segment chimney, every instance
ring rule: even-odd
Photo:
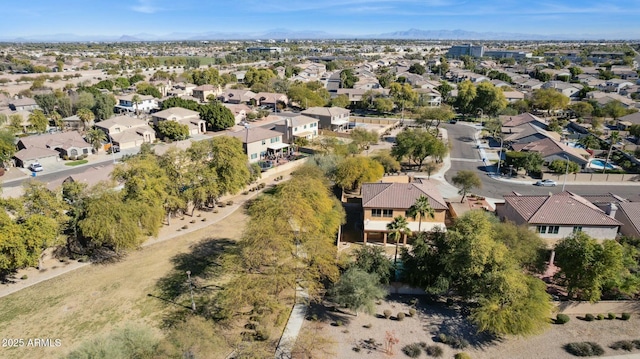
[[[618,208],[616,204],[612,202],[607,206],[606,214],[615,219],[616,211],[617,213]]]

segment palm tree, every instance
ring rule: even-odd
[[[613,131],[610,135],[609,139],[610,143],[608,154],[603,168],[603,172],[601,173],[605,173],[607,168],[608,163],[613,149],[613,146],[620,141],[621,137],[618,131]]]
[[[417,216],[419,220],[419,226],[418,231],[421,232],[421,226],[422,218],[427,216],[434,220],[435,216],[435,210],[430,206],[428,198],[422,194],[408,210],[408,215],[415,220]]]
[[[393,221],[386,225],[389,232],[390,236],[392,236],[395,242],[395,247],[394,266],[396,265],[397,261],[398,248],[398,244],[399,240],[402,235],[410,235],[411,233],[410,228],[409,230],[407,219],[403,216],[396,216]]]
[[[136,117],[139,117],[139,110],[138,106],[141,102],[141,99],[139,95],[138,94],[134,94],[132,97],[132,103],[134,104],[136,113]]]
[[[83,124],[83,131],[86,131],[86,127],[88,123],[92,122],[95,118],[95,117],[94,113],[90,110],[85,108],[80,108],[77,112],[76,114]]]
[[[95,128],[88,130],[86,134],[86,138],[87,142],[91,143],[93,147],[97,152],[98,150],[102,144],[102,143],[107,141],[107,137],[105,133],[102,130]]]
[[[580,138],[578,141],[579,144],[585,147],[586,150],[591,149],[598,149],[600,145],[600,141],[595,136],[591,135],[587,135],[587,136]]]
[[[56,111],[54,111],[51,115],[51,119],[54,123],[56,127],[58,127],[59,130],[62,131],[63,122],[62,121],[62,116]]]

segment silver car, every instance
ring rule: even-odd
[[[544,179],[546,180],[541,180],[536,182],[535,185],[538,186],[547,186],[554,187],[557,185],[556,181],[548,179]]]

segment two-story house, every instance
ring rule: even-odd
[[[445,231],[445,218],[448,207],[444,199],[435,186],[428,180],[408,183],[363,183],[362,188],[362,202],[364,233],[363,242],[380,242],[386,245],[389,239],[387,225],[392,222],[394,217],[401,216],[407,217],[408,224],[411,231],[418,231],[420,223],[420,218],[413,219],[407,212],[420,196],[426,196],[435,213],[434,218],[427,217],[421,219],[421,230],[428,231],[438,227]],[[405,235],[402,240],[403,245],[408,242]]]
[[[221,90],[220,86],[207,84],[199,86],[195,87],[192,91],[192,96],[199,99],[199,101],[204,102],[208,102],[208,97],[213,96],[215,97],[221,94],[222,90]]]
[[[243,130],[229,133],[229,136],[237,138],[242,141],[244,149],[250,163],[256,163],[265,159],[274,158],[284,155],[287,151],[289,145],[282,141],[283,133],[259,127],[248,127]]]
[[[152,96],[148,95],[137,95],[139,100],[137,103],[134,103],[134,97],[137,94],[127,94],[129,95],[119,96],[118,99],[118,104],[115,106],[117,111],[121,113],[125,112],[132,113],[149,113],[150,111],[158,108],[158,103],[157,99]]]
[[[319,120],[305,115],[283,116],[284,121],[275,124],[274,130],[283,134],[283,142],[291,144],[295,141],[296,138],[303,138],[310,141],[318,136],[318,126]]]
[[[98,122],[95,126],[109,136],[110,142],[113,144],[118,146],[122,149],[133,148],[141,146],[144,143],[154,143],[156,138],[155,132],[147,123],[145,120],[135,118],[127,116],[118,116],[110,119]]]
[[[347,128],[349,121],[350,110],[339,107],[312,107],[302,111],[303,115],[315,118],[319,120],[319,125],[321,129],[328,129],[336,131],[341,131]]]
[[[152,121],[156,127],[160,121],[175,121],[188,126],[190,135],[194,135],[202,133],[206,133],[206,121],[200,119],[200,115],[199,112],[179,107],[174,107],[152,114]]]

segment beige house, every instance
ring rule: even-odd
[[[190,135],[194,135],[202,133],[206,133],[206,121],[200,119],[200,115],[199,112],[179,107],[174,107],[152,114],[152,119],[154,126],[157,126],[160,121],[175,121],[188,126]]]
[[[216,96],[220,94],[222,90],[221,90],[220,86],[209,85],[203,85],[196,87],[192,90],[192,96],[199,99],[202,102],[208,102],[207,98],[211,95]]]
[[[249,90],[227,89],[221,93],[218,97],[222,102],[238,104],[243,103],[247,104],[255,101],[256,93]]]
[[[419,181],[408,183],[366,183],[362,185],[362,204],[364,231],[363,242],[380,242],[384,245],[387,245],[389,232],[386,226],[392,222],[394,217],[401,216],[407,217],[409,228],[412,232],[418,232],[420,220],[409,217],[407,212],[420,196],[426,196],[435,213],[435,218],[422,218],[421,230],[429,231],[438,227],[445,231],[445,218],[448,207],[443,197],[432,183],[428,181]],[[407,235],[402,238],[402,244],[407,244]]]
[[[45,158],[49,161],[64,156],[74,159],[83,155],[88,155],[92,153],[92,145],[85,141],[79,133],[74,131],[49,134],[35,135],[21,138],[17,144],[19,151],[13,154],[17,161],[16,165],[24,167]],[[54,158],[54,151],[56,156]]]
[[[281,104],[285,107],[288,103],[288,97],[284,94],[276,93],[262,92],[258,92],[255,96],[256,105],[261,106],[265,105],[270,106],[276,106],[277,104]]]
[[[249,106],[248,106],[244,104],[237,104],[223,103],[222,105],[229,109],[232,113],[234,116],[235,120],[235,124],[237,124],[245,120],[246,120],[247,114],[253,111],[252,110]]]
[[[615,213],[615,218],[623,224],[620,228],[620,232],[624,235],[629,237],[640,238],[640,202],[622,202],[617,205],[617,210]]]
[[[350,110],[339,107],[312,107],[302,111],[302,114],[319,120],[320,129],[328,129],[338,131],[346,129],[349,123]]]
[[[244,150],[248,157],[250,163],[256,163],[262,160],[274,159],[287,153],[289,145],[283,142],[282,139],[283,133],[259,127],[254,127],[252,128],[247,128],[244,130],[229,133],[230,136],[240,139],[242,141]]]
[[[156,141],[155,131],[143,120],[127,116],[118,116],[113,118],[99,122],[94,126],[107,134],[114,145],[118,145],[122,149],[133,148],[141,146],[144,143],[152,143]]]
[[[318,124],[319,120],[305,115],[296,115],[298,116],[284,117],[284,121],[280,122],[275,125],[275,130],[283,134],[283,142],[292,144],[296,138],[304,138],[310,141],[318,136]]]

